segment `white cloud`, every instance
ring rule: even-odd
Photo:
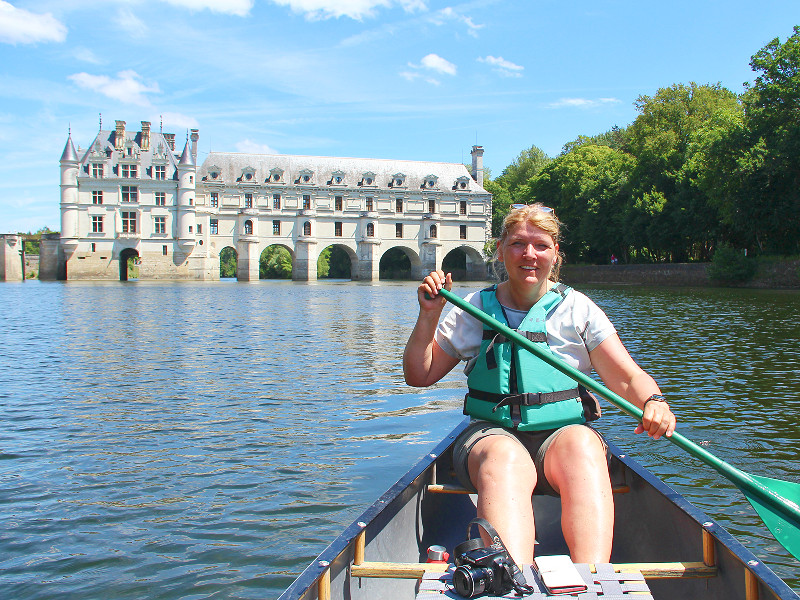
[[[104,75],[93,75],[83,72],[71,75],[67,77],[82,88],[94,91],[124,103],[142,106],[150,106],[150,101],[144,94],[161,92],[158,85],[154,83],[149,85],[142,83],[140,75],[131,70],[118,72],[116,80]]]
[[[194,118],[180,113],[170,112],[164,112],[156,119],[150,119],[154,123],[163,123],[164,126],[176,129],[186,129],[199,128],[198,121]]]
[[[439,73],[451,75],[456,75],[457,69],[456,65],[437,55],[438,54],[431,53],[422,58],[421,66],[425,68]]]
[[[17,8],[4,0],[0,0],[0,42],[12,44],[20,43],[25,44],[41,42],[62,42],[66,39],[67,27],[49,13],[39,14]]]
[[[367,17],[374,17],[377,8],[389,8],[396,4],[400,6],[407,12],[427,10],[424,0],[271,0],[276,4],[289,7],[293,12],[305,15],[307,19],[312,20],[346,17],[356,20],[361,20]]]
[[[426,76],[419,72],[409,71],[404,71],[400,72],[401,76],[410,82],[420,78],[429,83],[433,85],[440,85],[440,81],[432,77]]]
[[[115,20],[118,25],[132,37],[137,38],[142,38],[148,30],[147,25],[140,19],[128,8],[121,8],[118,12]]]
[[[235,147],[238,152],[252,154],[278,154],[280,153],[268,145],[255,142],[249,139],[244,140],[236,143]]]
[[[498,73],[507,77],[522,77],[522,73],[524,67],[508,61],[501,57],[496,57],[489,55],[485,57],[478,57],[478,61],[489,65]]]
[[[74,58],[80,61],[98,65],[100,64],[104,64],[104,60],[98,57],[90,50],[84,47],[78,47],[73,50],[73,54]]]
[[[451,7],[446,7],[430,16],[429,20],[433,23],[440,26],[448,22],[454,21],[459,22],[467,26],[467,33],[473,37],[477,37],[477,32],[485,26],[474,23],[473,18],[461,14]]]
[[[585,109],[589,109],[611,104],[616,104],[622,102],[616,98],[600,98],[596,99],[576,98],[563,98],[548,105],[549,108],[562,108],[567,107]]]
[[[207,10],[218,13],[229,14],[236,16],[247,16],[254,5],[254,0],[162,0],[169,4],[194,10]]]

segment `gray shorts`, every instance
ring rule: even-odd
[[[559,496],[544,474],[544,461],[547,450],[554,440],[569,427],[588,427],[598,436],[605,450],[608,460],[608,447],[602,435],[592,427],[584,424],[568,425],[559,429],[527,432],[522,432],[508,429],[490,422],[473,420],[455,440],[453,448],[453,464],[457,478],[462,485],[473,493],[478,493],[469,477],[468,464],[468,455],[477,442],[486,437],[493,435],[503,435],[516,440],[525,448],[533,459],[538,478],[534,493],[553,496]]]

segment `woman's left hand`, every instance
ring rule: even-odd
[[[675,429],[676,425],[676,419],[669,406],[666,402],[650,401],[645,404],[644,413],[641,422],[633,432],[637,434],[644,432],[654,439],[659,439],[662,435],[671,436]]]

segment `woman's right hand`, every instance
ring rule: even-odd
[[[439,295],[439,290],[444,288],[450,291],[452,287],[452,278],[451,273],[445,274],[442,270],[432,271],[428,276],[426,276],[418,288],[418,298],[420,306],[422,310],[437,310],[441,311],[446,303],[446,299]]]

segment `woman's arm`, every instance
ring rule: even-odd
[[[634,433],[646,432],[656,440],[663,435],[671,436],[675,429],[676,419],[666,402],[653,401],[645,403],[653,394],[661,394],[660,389],[652,377],[639,367],[629,354],[617,334],[613,334],[600,343],[589,355],[594,369],[609,389],[645,411],[641,422]]]
[[[452,369],[459,361],[445,353],[434,338],[441,313],[446,303],[445,299],[437,294],[442,287],[450,290],[452,286],[452,279],[450,274],[445,275],[442,271],[433,271],[425,278],[417,291],[420,310],[416,324],[406,345],[403,357],[404,376],[407,384],[418,387],[425,387],[437,382]]]

